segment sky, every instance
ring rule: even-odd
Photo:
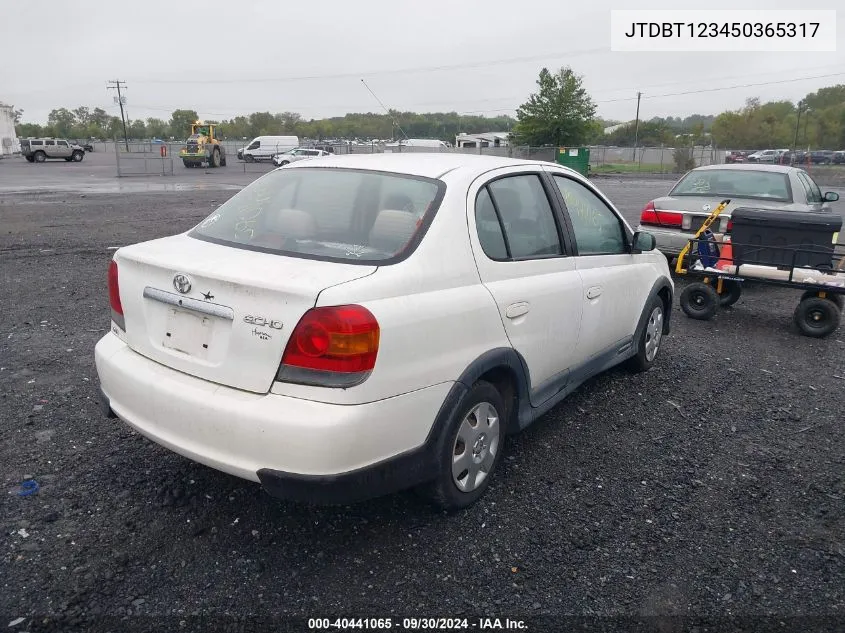
[[[174,108],[196,109],[202,118],[223,119],[257,111],[298,112],[306,119],[340,116],[348,112],[383,112],[361,79],[388,108],[424,112],[447,111],[488,115],[511,114],[535,90],[539,69],[568,65],[581,75],[603,119],[632,120],[636,113],[636,91],[642,91],[640,118],[712,114],[741,107],[747,98],[798,100],[814,89],[845,82],[845,6],[838,0],[814,0],[803,8],[837,9],[837,51],[824,53],[782,53],[690,52],[682,53],[610,52],[610,10],[615,9],[759,9],[761,18],[771,9],[793,9],[804,5],[790,0],[690,2],[686,0],[660,1],[646,5],[618,0],[377,0],[297,2],[290,0],[125,0],[121,2],[99,0],[49,1],[6,4],[4,18],[14,16],[2,31],[3,62],[0,66],[0,101],[24,110],[23,121],[43,123],[53,107],[101,107],[119,116],[107,80],[125,80],[128,117],[168,119]]]

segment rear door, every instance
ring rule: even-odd
[[[471,242],[481,280],[494,299],[510,343],[523,359],[530,381],[532,405],[537,406],[565,387],[575,356],[575,350],[581,324],[582,285],[573,257],[569,256],[557,215],[553,210],[551,185],[543,176],[542,169],[507,168],[494,171],[476,180],[468,191],[467,206]]]
[[[620,215],[598,191],[565,173],[550,170],[566,212],[565,219],[576,244],[576,266],[583,284],[583,310],[582,323],[576,351],[576,361],[581,365],[589,365],[591,359],[624,351],[632,344],[634,332],[655,277],[653,266],[642,258],[632,254],[630,248],[631,233]]]
[[[56,140],[45,140],[44,145],[44,151],[47,156],[51,158],[55,158],[58,157],[56,144]]]
[[[796,171],[796,177],[801,185],[801,189],[806,197],[808,209],[814,211],[820,211],[825,206],[822,193],[816,182],[803,170]]]

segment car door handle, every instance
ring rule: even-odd
[[[586,294],[588,299],[594,299],[598,297],[602,294],[603,290],[602,286],[593,286],[588,289]]]
[[[511,319],[517,318],[524,315],[530,311],[530,305],[526,302],[520,302],[509,305],[506,310],[506,316]]]

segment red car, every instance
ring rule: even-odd
[[[748,152],[742,151],[732,151],[726,156],[725,163],[743,163],[747,162]]]

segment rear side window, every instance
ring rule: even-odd
[[[479,192],[476,201],[475,213],[476,217],[476,227],[480,244],[485,254],[493,260],[505,260],[508,256],[507,247],[505,243],[501,225],[491,198],[486,187]]]
[[[503,227],[510,258],[517,259],[561,255],[562,249],[556,223],[552,209],[540,179],[536,174],[526,174],[498,179],[490,183],[487,188],[500,221]]]
[[[191,231],[193,237],[244,249],[309,258],[367,264],[388,264],[406,257],[416,246],[442,199],[445,189],[442,181],[390,173],[348,169],[316,168],[297,168],[270,172],[235,195]]]
[[[32,140],[30,143],[31,146],[41,146],[43,145],[43,141],[39,140]]]
[[[51,140],[48,140],[44,143],[48,146],[53,146],[55,145],[55,141]]]

